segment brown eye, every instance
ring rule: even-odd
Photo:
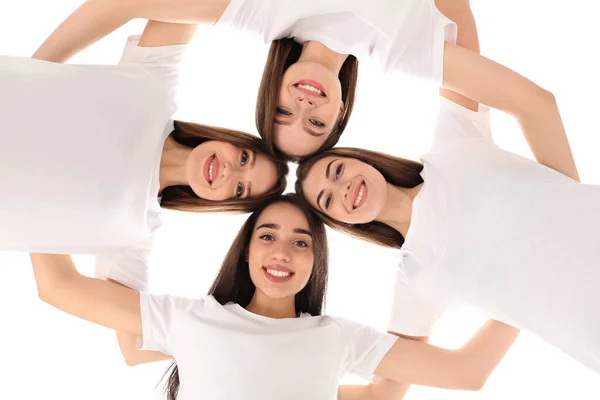
[[[242,154],[240,158],[240,166],[245,166],[247,162],[249,157],[248,152],[244,150],[243,152],[242,150]]]
[[[242,183],[241,182],[237,184],[236,195],[237,198],[241,197],[243,195],[244,191],[244,187]]]
[[[276,114],[288,116],[292,114],[292,113],[286,110],[279,107],[276,107]]]
[[[343,164],[339,164],[337,168],[336,167],[335,176],[335,180],[338,180],[341,175],[341,174],[343,170]]]
[[[313,119],[309,119],[309,122],[314,126],[320,128],[324,128],[326,125],[323,123],[317,120]]]
[[[332,198],[331,193],[327,198],[325,202],[325,208],[328,209],[329,209],[330,206],[332,201]]]

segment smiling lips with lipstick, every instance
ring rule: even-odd
[[[216,153],[210,157],[206,160],[204,167],[204,176],[207,182],[212,186],[212,185],[218,176],[219,166],[219,161]]]
[[[294,273],[291,269],[280,265],[267,265],[262,268],[265,276],[267,279],[275,283],[283,283],[289,281],[293,277]]]
[[[368,191],[367,185],[365,180],[362,180],[360,184],[356,187],[354,195],[353,208],[353,210],[357,209],[362,206],[365,202],[367,197]]]
[[[315,81],[311,80],[303,80],[296,82],[293,86],[304,93],[310,96],[316,97],[327,98],[327,96],[324,87],[319,83]]]

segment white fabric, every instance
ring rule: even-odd
[[[158,202],[158,168],[164,141],[173,128],[171,117],[175,111],[174,97],[179,63],[187,45],[150,48],[136,46],[140,37],[132,37],[127,42],[120,65],[68,65],[15,57],[0,57],[0,161],[0,185],[3,191],[0,201],[0,250],[76,254],[98,254],[99,275],[107,276],[139,289],[143,289],[147,267],[146,263],[154,232],[160,224],[160,208]]]
[[[230,25],[236,29],[257,33],[266,43],[285,37],[293,38],[300,43],[307,41],[318,41],[340,54],[352,54],[358,57],[377,57],[384,71],[398,70],[409,75],[434,81],[438,86],[442,86],[443,58],[443,49],[444,41],[455,43],[457,34],[456,25],[437,10],[433,0],[305,0],[232,0],[218,23]]]
[[[487,316],[528,330],[600,373],[600,289],[600,245],[600,186],[581,184],[536,162],[502,150],[493,143],[489,125],[489,111],[486,107],[475,113],[442,98],[432,152],[422,156],[424,184],[415,201],[411,225],[403,247],[390,330],[417,336],[428,336],[434,323],[445,310],[461,305],[478,308]]]
[[[299,318],[273,319],[254,314],[233,303],[222,306],[211,296],[193,300],[162,295],[151,295],[142,292],[140,300],[143,330],[143,335],[138,341],[138,347],[144,350],[156,350],[172,356],[178,364],[181,386],[178,399],[183,400],[203,398],[214,400],[259,400],[272,399],[301,400],[312,399],[335,400],[340,379],[347,373],[354,373],[371,380],[374,370],[398,338],[344,319],[303,314]]]

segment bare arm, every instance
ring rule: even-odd
[[[377,367],[375,374],[399,382],[407,382],[420,385],[451,389],[479,390],[515,341],[519,333],[518,329],[497,321],[489,320],[464,346],[456,350],[448,350],[417,341],[399,338]]]
[[[142,326],[139,293],[131,289],[102,280],[83,276],[76,269],[71,256],[65,255],[43,254],[30,254],[39,295],[42,300],[61,310],[84,319],[107,327],[137,335],[142,335]]]
[[[367,385],[341,385],[338,390],[338,400],[402,400],[408,391],[410,384],[397,382],[393,380],[385,378],[376,383],[370,383]],[[416,337],[403,335],[393,332],[388,332],[405,339],[419,341],[424,343],[428,343],[428,337]]]
[[[137,347],[137,341],[138,335],[137,335],[122,331],[115,331],[121,352],[125,361],[128,366],[136,366],[136,365],[154,362],[172,359],[172,357],[158,351],[139,350]],[[123,287],[127,287],[120,283],[109,279],[109,282]]]
[[[579,177],[559,111],[553,95],[519,74],[505,67],[462,47],[446,43],[444,59],[444,87],[479,102],[508,113],[516,118],[537,162],[579,181]]]
[[[65,62],[76,54],[115,30],[134,18],[149,15],[151,10],[158,10],[160,4],[166,11],[168,2],[173,8],[179,3],[187,3],[181,0],[166,1],[116,0],[88,0],[64,21],[48,38],[34,54],[33,58],[56,62]],[[183,24],[149,21],[139,45],[149,47],[188,43],[192,38],[197,28],[195,24]],[[200,6],[195,19],[199,22],[214,19],[210,15],[201,17]],[[185,9],[178,9],[178,12],[184,13]],[[201,0],[198,4],[204,4]]]

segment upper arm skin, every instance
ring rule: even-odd
[[[138,335],[133,334],[126,332],[116,330],[116,334],[120,350],[127,365],[130,366],[172,359],[172,357],[158,351],[139,350],[137,347],[137,341]],[[117,285],[124,287],[127,287],[114,280],[108,279],[108,281]]]
[[[230,3],[230,0],[95,0],[111,2],[122,9],[131,18],[142,18],[150,20],[175,23],[187,23],[191,24],[195,23],[212,24],[217,22]]]
[[[183,44],[189,43],[193,38],[199,26],[195,24],[171,23],[152,21],[148,21],[138,45],[141,47],[156,47]]]
[[[470,50],[476,53],[480,53],[480,47],[476,23],[468,0],[435,0],[435,4],[439,11],[452,21],[456,23],[458,30],[456,44],[457,45]],[[447,89],[441,87],[440,95],[470,110],[477,111],[479,107],[478,102]]]
[[[337,400],[400,400],[404,398],[410,386],[410,383],[405,383],[397,382],[390,379],[382,378],[376,383],[370,383],[367,385],[340,385]],[[415,337],[403,335],[395,332],[388,332],[388,333],[404,338],[428,343],[428,337]]]
[[[457,350],[450,350],[437,347],[421,341],[407,339],[400,337],[384,357],[376,369],[375,374],[400,382],[408,382],[414,384],[451,389],[476,390],[481,389],[489,376],[506,354],[518,336],[519,330],[511,326],[495,320],[488,320],[467,343]]]
[[[125,331],[137,335],[142,335],[142,327],[140,303],[140,296],[138,292],[100,279],[86,277],[77,272],[71,256],[51,254],[30,254],[39,295],[42,300],[61,310],[84,319],[113,329]]]

